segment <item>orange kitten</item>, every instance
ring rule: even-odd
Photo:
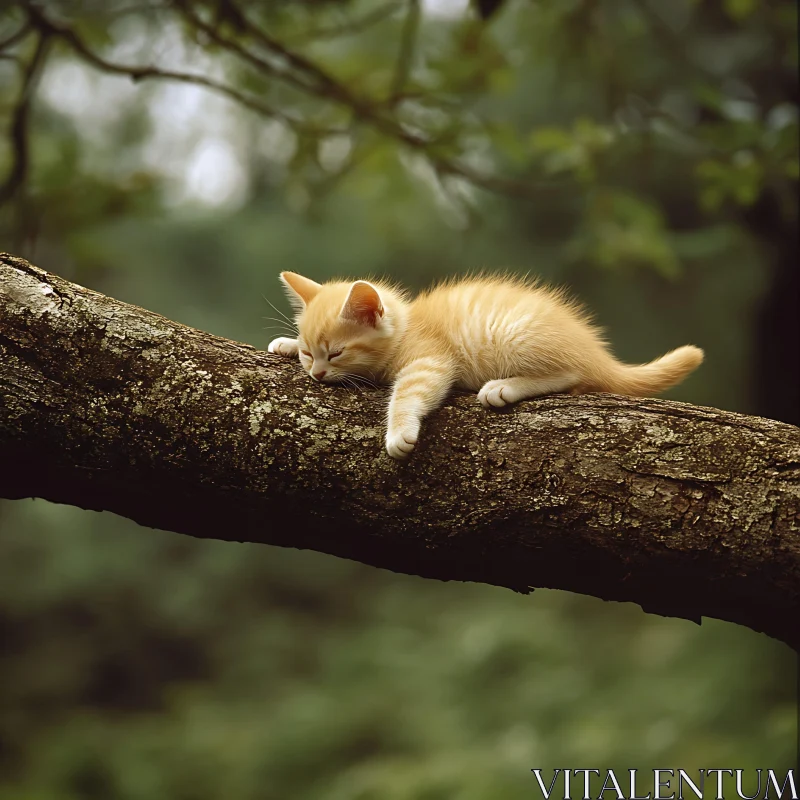
[[[317,380],[327,383],[361,377],[393,387],[387,415],[386,450],[392,458],[406,458],[417,444],[422,418],[441,405],[453,387],[477,392],[477,399],[486,407],[498,408],[529,398],[560,392],[608,392],[638,396],[653,395],[678,383],[703,361],[703,351],[691,345],[681,347],[645,365],[625,365],[614,359],[599,329],[591,324],[586,313],[560,293],[524,280],[505,277],[481,277],[443,283],[410,300],[402,290],[382,282],[331,282],[321,285],[296,273],[284,272],[280,275],[296,313],[298,339],[280,337],[269,343],[269,352],[289,356],[299,354],[301,365]]]

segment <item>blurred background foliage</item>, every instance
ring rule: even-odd
[[[636,362],[690,341],[705,347],[708,361],[672,397],[800,423],[797,220],[798,142],[796,2],[741,0],[509,0],[468,5],[462,0],[321,0],[297,2],[58,0],[0,4],[0,234],[2,246],[76,281],[198,327],[262,347],[285,326],[267,303],[287,311],[275,278],[282,268],[314,276],[389,274],[412,288],[475,268],[530,271],[568,286],[594,309],[621,357]],[[796,747],[796,659],[787,647],[731,624],[661,619],[634,608],[546,590],[524,598],[493,587],[434,583],[315,554],[154,533],[112,516],[29,501],[0,504],[0,800],[316,800],[510,800],[535,796],[530,768],[787,767]]]

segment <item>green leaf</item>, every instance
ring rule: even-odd
[[[733,19],[737,21],[742,21],[751,15],[756,9],[758,0],[724,0],[724,8],[728,15]]]

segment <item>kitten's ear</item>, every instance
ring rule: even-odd
[[[378,291],[370,284],[365,281],[356,281],[352,287],[339,315],[344,319],[356,322],[360,324],[376,327],[380,318],[384,315],[384,308]]]
[[[280,278],[286,290],[290,302],[296,310],[302,311],[305,307],[316,295],[320,289],[321,285],[296,273],[284,271],[280,274]]]

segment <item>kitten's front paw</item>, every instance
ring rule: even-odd
[[[273,340],[268,346],[268,352],[284,356],[293,356],[298,354],[298,345],[296,340],[288,337],[280,337]]]
[[[404,429],[394,429],[389,431],[386,436],[386,450],[389,456],[398,460],[402,460],[408,457],[413,450],[418,440],[418,429],[408,428]]]
[[[477,396],[480,403],[487,408],[500,408],[512,403],[516,402],[517,399],[507,381],[501,379],[487,382],[480,390]]]

